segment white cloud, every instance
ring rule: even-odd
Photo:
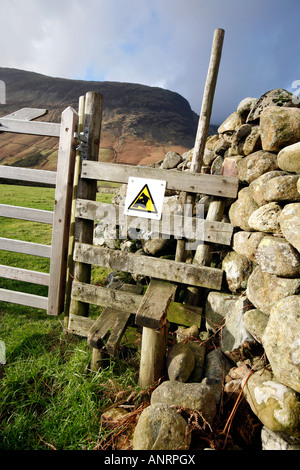
[[[298,18],[299,14],[299,0],[253,0],[249,2],[241,0],[41,0],[0,0],[1,18],[0,39],[2,44],[0,66],[29,70],[53,76],[72,78],[134,82],[171,89],[178,92],[188,99],[193,109],[199,113],[207,71],[214,29],[220,27],[225,29],[224,46],[215,96],[212,121],[220,121],[233,111],[240,100],[247,96],[258,96],[272,88],[290,86],[294,80],[300,79]]]

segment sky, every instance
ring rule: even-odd
[[[200,114],[203,95],[209,63],[214,31],[218,28],[224,29],[225,34],[210,124],[220,124],[236,109],[240,101],[248,96],[257,98],[273,88],[285,88],[300,98],[300,0],[294,0],[0,0],[0,67],[8,67],[36,72],[55,77],[86,80],[128,82],[161,87],[178,93],[188,100],[194,112]]]

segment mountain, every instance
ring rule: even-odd
[[[89,91],[100,92],[103,96],[103,117],[99,160],[133,164],[146,164],[156,162],[162,159],[167,151],[172,150],[181,154],[194,146],[198,122],[198,115],[191,108],[187,100],[177,93],[160,88],[131,83],[86,81],[57,78],[20,70],[0,67],[0,79],[6,83],[6,104],[0,105],[0,116],[4,116],[25,107],[44,108],[48,110],[48,114],[38,119],[42,121],[59,122],[61,113],[66,107],[71,106],[77,111],[79,97]],[[0,163],[4,164],[56,170],[58,139],[54,138],[2,133],[0,137]],[[215,129],[211,127],[210,133],[214,133]]]

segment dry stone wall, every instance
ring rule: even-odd
[[[228,202],[224,220],[233,224],[235,228],[231,248],[216,248],[212,263],[225,271],[222,291],[208,291],[202,300],[203,312],[203,324],[200,330],[179,328],[175,346],[170,349],[166,364],[168,377],[152,394],[151,405],[140,419],[136,428],[133,444],[134,449],[160,449],[158,429],[163,429],[164,450],[190,447],[190,439],[184,440],[186,433],[182,427],[178,435],[166,432],[162,412],[156,413],[161,406],[165,411],[167,405],[181,409],[192,406],[212,427],[224,397],[243,395],[249,408],[261,425],[259,447],[264,450],[281,449],[300,449],[300,106],[297,99],[285,90],[278,89],[265,93],[260,99],[246,97],[218,129],[218,133],[207,139],[202,169],[205,173],[239,176],[239,190],[237,199]],[[193,150],[179,157],[169,152],[157,166],[189,172]],[[165,242],[157,240],[155,249],[150,252],[150,244],[143,242],[139,252],[156,256],[162,256]],[[199,195],[201,202],[207,206],[211,198]],[[143,437],[147,433],[147,447]],[[171,202],[176,205],[176,197]]]

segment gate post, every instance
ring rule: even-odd
[[[101,128],[102,120],[103,98],[101,94],[96,92],[89,92],[86,94],[83,130],[88,132],[86,155],[86,160],[98,161],[99,155]],[[75,226],[75,241],[78,242],[93,244],[94,220],[77,219]],[[80,175],[77,191],[77,198],[92,200],[96,200],[97,181],[84,180]],[[91,273],[91,265],[84,263],[76,262],[74,268],[74,278],[85,283],[90,283]],[[89,304],[72,299],[70,306],[70,314],[84,316],[88,316],[89,308]]]
[[[68,246],[69,227],[73,180],[74,165],[75,161],[74,136],[78,123],[78,115],[73,108],[69,107],[63,111],[61,122],[57,169],[53,223],[51,256],[50,267],[50,282],[48,296],[48,303],[47,314],[56,316],[63,312],[64,305],[64,297],[66,278],[66,273]]]

